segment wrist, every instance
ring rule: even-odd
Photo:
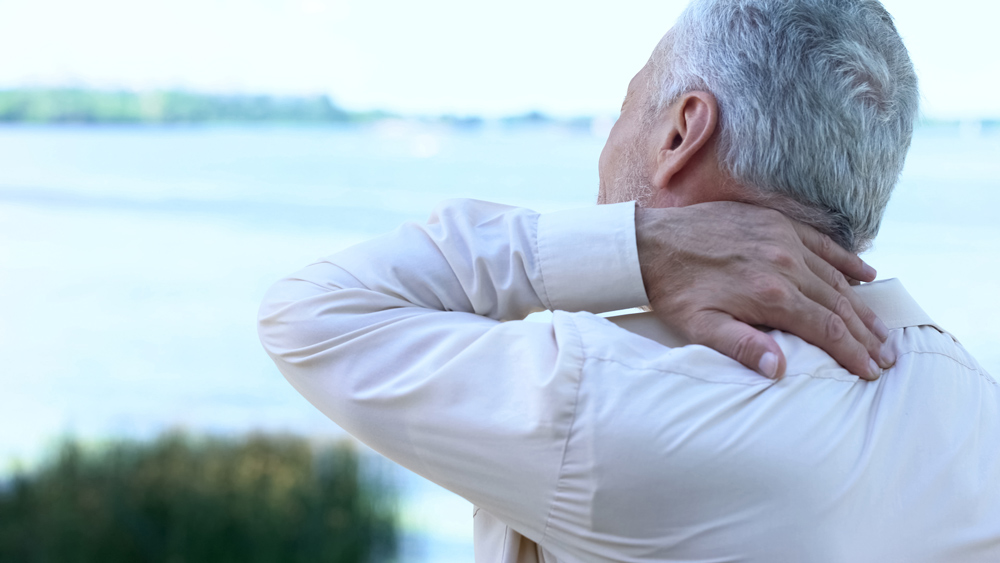
[[[554,310],[602,312],[631,308],[647,304],[636,251],[634,216],[636,206],[629,202],[545,213],[539,216],[536,245],[541,277],[540,284],[548,307]]]
[[[671,230],[676,224],[672,219],[676,214],[676,208],[662,208],[652,209],[642,208],[637,206],[635,219],[637,251],[641,274],[648,301],[653,305],[663,287],[663,279],[670,271],[670,261],[676,250],[672,245],[674,238],[671,234]]]

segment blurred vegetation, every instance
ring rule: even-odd
[[[162,124],[185,123],[253,122],[320,123],[369,121],[387,115],[379,112],[360,113],[348,112],[338,107],[326,96],[302,97],[285,97],[234,95],[226,96],[177,91],[134,92],[126,91],[100,91],[77,89],[20,89],[0,91],[0,122],[49,123],[139,123]]]
[[[347,445],[315,450],[302,438],[257,436],[241,440],[189,437],[182,434],[168,434],[153,442],[119,442],[97,449],[84,447],[76,441],[66,441],[54,456],[31,473],[18,475],[0,485],[0,562],[168,562],[172,563],[281,562],[353,562],[389,560],[395,552],[394,507],[391,490],[361,469],[356,451]]]

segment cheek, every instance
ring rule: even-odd
[[[609,174],[610,168],[609,164],[611,150],[609,141],[604,147],[600,155],[598,162],[598,173],[599,185],[602,190],[609,188],[610,178]]]
[[[599,170],[599,175],[603,178],[606,171],[610,170],[613,166],[615,161],[618,160],[620,151],[619,148],[618,137],[620,134],[616,125],[612,129],[600,155],[598,164]]]

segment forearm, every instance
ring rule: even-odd
[[[629,205],[541,216],[530,211],[477,202],[453,202],[441,208],[426,225],[407,225],[388,236],[359,245],[310,266],[273,286],[261,308],[259,328],[262,342],[286,378],[317,407],[352,434],[394,460],[510,520],[543,513],[573,410],[578,376],[584,360],[571,322],[556,318],[550,323],[503,322],[545,308],[601,311],[645,304],[635,249],[633,211]],[[538,523],[524,520],[525,530]]]
[[[261,307],[259,328],[263,345],[288,375],[318,354],[331,358],[330,369],[340,370],[347,364],[368,371],[379,369],[380,358],[406,355],[396,351],[420,341],[421,352],[396,365],[405,370],[414,362],[431,367],[447,362],[456,349],[427,342],[426,330],[409,329],[393,335],[379,355],[370,353],[380,334],[398,332],[397,324],[454,327],[445,334],[430,330],[441,341],[450,343],[467,329],[471,338],[503,321],[519,319],[541,309],[600,312],[646,304],[635,244],[634,211],[629,203],[541,215],[525,209],[461,199],[442,205],[426,224],[407,224],[390,234],[350,248],[311,265],[274,285]],[[446,312],[454,315],[428,316]]]

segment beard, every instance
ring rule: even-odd
[[[653,195],[653,188],[646,172],[638,141],[641,136],[637,136],[634,142],[628,145],[623,153],[620,165],[609,186],[602,177],[599,184],[598,204],[610,204],[631,201],[636,201],[639,207],[647,207]]]

